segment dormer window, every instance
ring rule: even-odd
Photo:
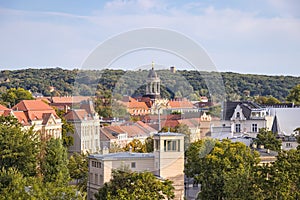
[[[240,112],[237,112],[236,114],[236,118],[240,118]]]

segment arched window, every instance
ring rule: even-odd
[[[237,112],[236,114],[236,118],[240,118],[240,112]]]

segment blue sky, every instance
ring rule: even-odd
[[[117,34],[131,30],[147,27],[157,27],[177,31],[191,38],[204,48],[214,62],[219,71],[230,71],[243,73],[278,74],[300,76],[300,0],[229,0],[225,1],[219,0],[188,1],[170,0],[114,0],[110,1],[56,0],[47,1],[39,0],[14,0],[8,1],[0,0],[0,69],[8,69],[53,67],[60,66],[64,68],[79,68],[86,58],[99,44]],[[159,64],[167,66],[174,65],[181,69],[188,68],[188,64],[179,58],[156,51],[143,51],[123,57],[113,64],[115,68],[122,67],[128,69],[154,61]]]

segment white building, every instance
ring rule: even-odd
[[[93,103],[90,101],[86,101],[81,104],[80,109],[70,110],[65,116],[66,120],[71,123],[74,127],[74,134],[69,133],[70,136],[73,136],[74,140],[74,144],[69,147],[69,152],[72,153],[76,152],[81,153],[81,152],[85,153],[89,152],[90,153],[100,152],[100,122],[98,114],[94,111]]]
[[[184,134],[176,133],[166,132],[168,133],[160,133],[154,134],[154,153],[137,153],[127,152],[104,154],[105,155],[97,154],[93,154],[89,156],[89,169],[88,192],[88,199],[94,199],[94,195],[104,183],[110,181],[112,169],[116,169],[128,166],[133,171],[141,172],[145,171],[149,171],[163,179],[168,179],[172,181],[175,188],[175,199],[178,200],[184,199]]]
[[[260,128],[266,128],[267,130],[271,130],[273,123],[274,117],[270,115],[270,109],[262,107],[252,102],[225,102],[223,105],[223,110],[221,122],[221,127],[212,127],[212,132],[211,136],[215,138],[228,138],[236,136],[249,136],[255,138],[258,133]]]

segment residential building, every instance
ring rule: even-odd
[[[137,153],[127,152],[104,154],[93,154],[89,156],[89,177],[87,187],[88,185],[88,199],[94,199],[94,195],[103,184],[111,180],[111,173],[113,169],[120,169],[127,166],[130,170],[139,172],[148,171],[161,178],[162,180],[167,179],[171,180],[175,189],[175,199],[178,200],[184,199],[184,135],[179,133],[165,132],[167,133],[158,133],[154,134],[154,153]]]
[[[146,124],[140,121],[139,121],[135,123],[126,123],[122,125],[114,126],[107,126],[100,128],[100,132],[101,148],[111,148],[111,145],[116,145],[120,147],[123,147],[134,139],[138,139],[142,142],[144,142],[146,138],[155,134],[157,131]]]
[[[212,127],[211,133],[213,138],[223,137],[225,134],[227,138],[228,137],[238,136],[245,135],[255,138],[258,133],[260,128],[266,128],[267,130],[271,130],[273,122],[273,117],[270,113],[270,109],[262,107],[252,102],[247,101],[243,102],[242,100],[237,102],[224,102],[223,106],[223,110],[221,122],[221,127]]]
[[[33,130],[40,133],[41,139],[47,139],[52,137],[55,138],[62,138],[62,124],[61,120],[57,115],[54,109],[50,106],[44,102],[40,100],[22,100],[17,104],[8,112],[5,114],[15,116],[18,120],[23,126],[25,128],[29,128],[33,126],[34,128]]]
[[[100,122],[98,114],[94,111],[93,101],[83,101],[81,104],[80,109],[73,109],[68,112],[65,116],[66,120],[74,126],[74,134],[67,133],[74,138],[74,144],[69,147],[69,153],[75,153],[73,152],[83,153],[87,153],[87,152],[91,153],[100,152]]]

